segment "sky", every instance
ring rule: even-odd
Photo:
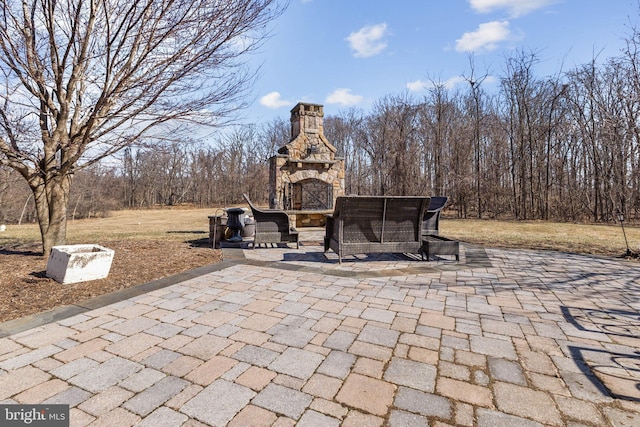
[[[275,118],[289,119],[291,109],[299,102],[323,104],[325,115],[334,115],[351,107],[367,111],[385,96],[405,94],[419,98],[427,94],[431,82],[445,83],[452,88],[465,83],[463,76],[470,76],[472,57],[476,75],[487,76],[484,83],[486,91],[498,86],[498,78],[504,70],[504,60],[519,51],[536,53],[538,60],[534,70],[538,77],[551,76],[589,62],[595,57],[600,60],[619,55],[633,25],[640,25],[640,6],[637,0],[290,0],[289,6],[283,15],[273,22],[270,37],[249,63],[261,68],[252,92],[252,105],[243,113],[244,121],[252,123],[267,122]]]

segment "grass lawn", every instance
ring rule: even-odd
[[[483,220],[473,219],[458,219],[444,215],[441,221],[441,235],[468,243],[490,247],[544,249],[589,254],[612,256],[622,256],[626,250],[626,244],[620,224],[611,225],[564,223],[536,221]],[[133,240],[192,241],[208,238],[208,216],[216,214],[216,209],[171,209],[114,211],[108,218],[102,218],[68,221],[68,243],[105,243],[115,240]],[[36,224],[25,224],[18,226],[9,224],[6,231],[0,234],[0,246],[39,242],[39,232]],[[640,251],[640,228],[624,225],[630,249],[634,252]]]
[[[160,209],[156,210],[125,210],[112,212],[109,217],[68,221],[67,230],[67,239],[69,244],[80,243],[98,243],[116,240],[165,240],[182,241],[196,239],[208,238],[208,216],[215,214],[215,209]],[[6,232],[0,234],[0,246],[19,242],[24,243],[41,240],[37,224],[23,224],[19,226],[8,224]]]
[[[627,248],[620,224],[612,225],[586,224],[548,222],[538,221],[517,221],[462,219],[445,218],[441,220],[441,234],[461,241],[489,247],[543,249],[566,252],[612,256],[621,256],[625,254]],[[640,251],[640,228],[625,225],[625,230],[630,249],[634,252]]]

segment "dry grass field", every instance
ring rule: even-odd
[[[489,247],[520,248],[552,250],[574,253],[589,254],[617,257],[625,254],[627,248],[621,224],[609,225],[545,222],[541,221],[511,221],[444,218],[441,222],[441,234],[466,242]],[[635,253],[640,252],[640,228],[623,224],[630,250]]]
[[[68,221],[68,244],[95,243],[114,249],[116,254],[108,278],[75,284],[61,285],[45,276],[46,258],[42,257],[37,224],[7,225],[6,231],[0,233],[0,321],[13,319],[150,281],[220,261],[222,252],[208,248],[208,216],[216,213],[216,209],[164,209],[160,210],[116,211],[106,218]],[[541,249],[619,257],[625,255],[626,247],[620,225],[602,225],[457,219],[445,216],[441,223],[441,234],[468,243],[492,247]],[[640,252],[640,228],[625,226],[631,251]]]

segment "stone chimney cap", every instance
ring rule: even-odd
[[[323,105],[319,104],[298,102],[290,111],[292,114],[304,112],[305,113],[312,113],[310,112],[319,113],[323,117]]]

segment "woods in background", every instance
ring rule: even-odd
[[[637,219],[640,209],[640,37],[636,34],[627,41],[627,49],[618,57],[589,63],[550,77],[537,77],[534,69],[540,58],[534,53],[520,51],[505,60],[502,74],[497,80],[475,75],[464,76],[464,82],[453,87],[434,81],[423,98],[402,94],[390,95],[378,100],[368,112],[351,108],[324,119],[324,133],[346,162],[346,194],[377,195],[448,195],[451,209],[460,217],[531,219],[607,222],[614,220],[619,210],[630,220]],[[243,192],[260,204],[268,201],[268,158],[290,140],[289,122],[279,118],[268,123],[234,127],[210,143],[166,142],[149,148],[133,147],[108,163],[100,163],[75,174],[68,215],[74,218],[98,216],[119,208],[142,208],[185,204],[209,207],[242,203]],[[27,188],[9,169],[0,169],[0,222],[34,221],[33,205]]]

